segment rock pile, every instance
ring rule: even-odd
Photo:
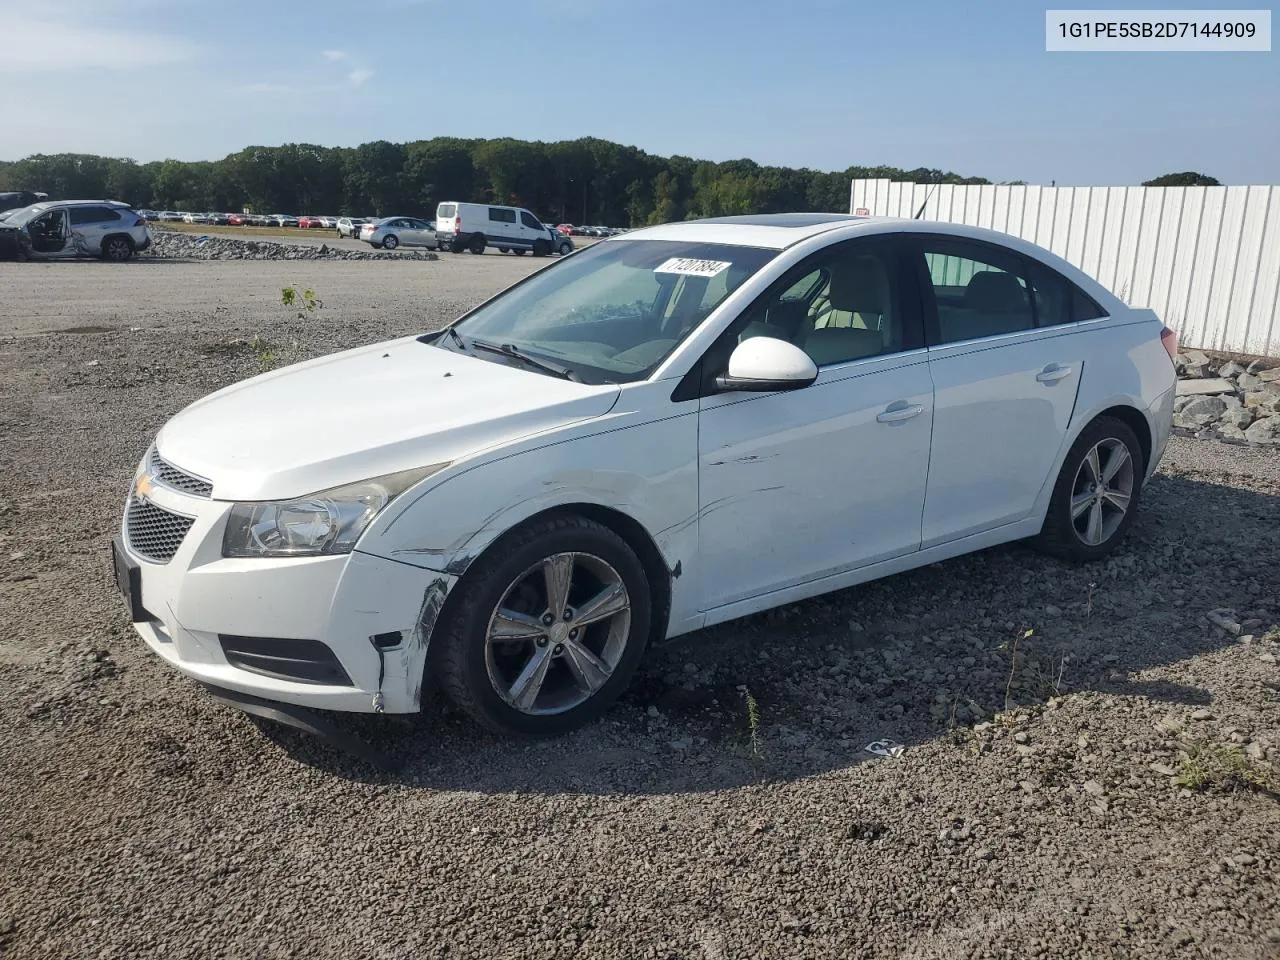
[[[1214,359],[1197,350],[1177,355],[1176,364],[1179,380],[1173,420],[1175,433],[1229,442],[1280,446],[1280,360],[1259,359],[1246,364],[1228,359]]]
[[[153,229],[152,242],[146,253],[158,257],[180,259],[225,260],[386,260],[429,261],[439,259],[436,253],[425,251],[387,252],[338,249],[324,245],[298,244],[210,235],[206,236]]]

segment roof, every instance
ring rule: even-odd
[[[128,204],[120,201],[101,199],[73,199],[69,200],[44,200],[35,205],[39,205],[48,208],[67,205],[102,205],[109,206],[128,207]]]
[[[836,213],[778,213],[712,218],[672,223],[635,230],[625,234],[625,239],[695,241],[757,247],[780,250],[817,234],[871,220],[867,217]]]

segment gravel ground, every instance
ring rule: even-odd
[[[1280,810],[1274,790],[1280,751],[1280,452],[1175,438],[1125,547],[1101,565],[1069,567],[1012,545],[707,630],[652,652],[631,692],[601,723],[559,740],[529,744],[490,738],[436,702],[419,719],[351,718],[347,725],[407,761],[395,778],[335,753],[323,744],[221,708],[147,652],[126,623],[105,559],[134,463],[159,425],[190,400],[258,369],[255,335],[286,361],[433,326],[540,265],[526,258],[450,257],[419,264],[321,262],[0,264],[0,790],[0,953],[7,957],[639,957],[723,960],[752,957],[1280,957]],[[326,306],[301,321],[278,303],[283,284],[313,287]],[[898,758],[873,758],[863,747],[886,736],[906,747]]]

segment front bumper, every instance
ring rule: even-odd
[[[206,684],[265,699],[325,710],[404,713],[418,711],[428,641],[443,602],[457,577],[359,552],[334,556],[271,559],[225,558],[221,556],[223,532],[232,504],[192,496],[157,484],[147,493],[147,501],[163,510],[193,519],[172,558],[164,563],[147,560],[130,544],[126,521],[122,523],[119,543],[131,565],[137,564],[135,630],[152,650],[179,671]],[[273,642],[279,647],[279,662],[297,674],[297,648],[322,644],[342,668],[328,672],[329,682],[292,678],[271,670]]]

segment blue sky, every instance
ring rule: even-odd
[[[0,160],[38,152],[76,151],[151,159],[215,159],[246,145],[296,141],[345,146],[372,139],[407,140],[443,135],[553,140],[595,135],[658,153],[832,169],[858,164],[941,167],[970,175],[1065,184],[1133,183],[1163,173],[1193,168],[1230,183],[1280,183],[1280,53],[1051,54],[1044,51],[1044,6],[1020,0],[880,0],[90,0],[0,0]]]

